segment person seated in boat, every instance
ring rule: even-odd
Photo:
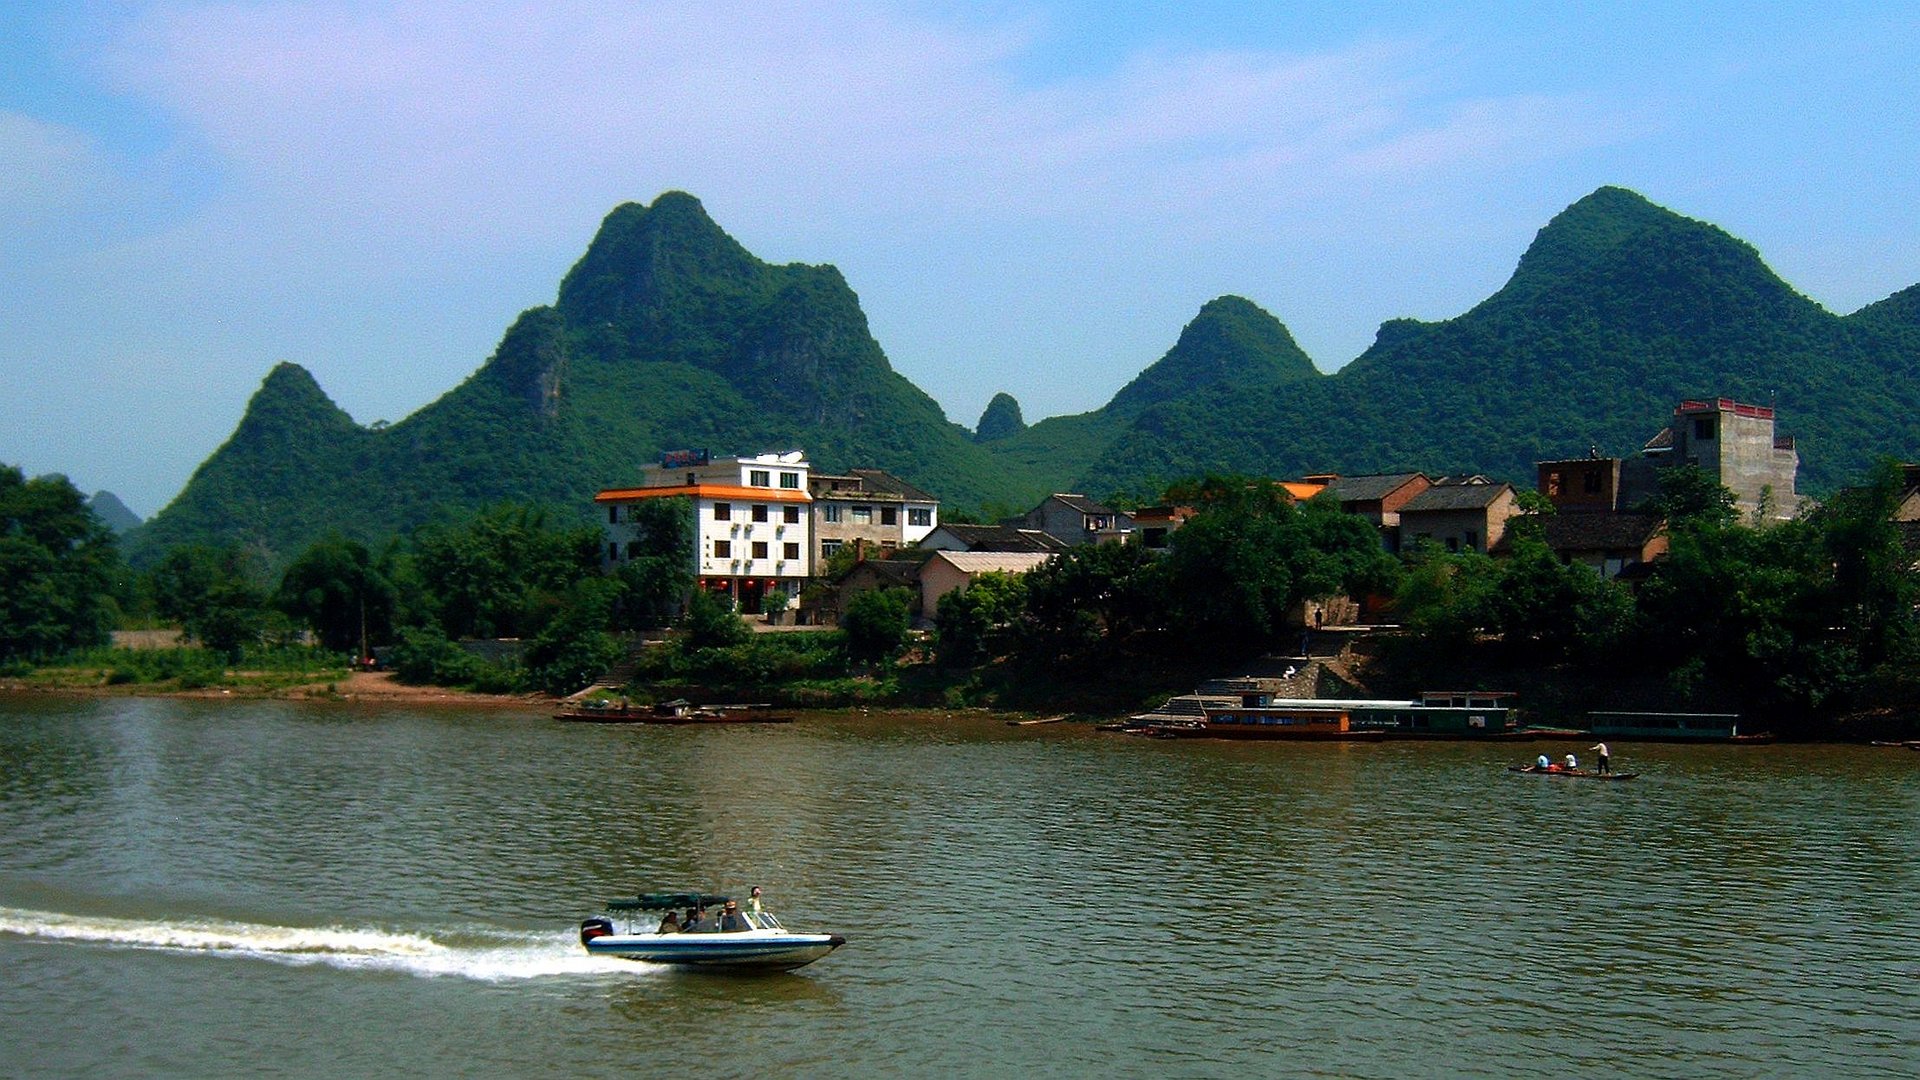
[[[697,932],[711,929],[710,925],[704,927],[700,925],[706,918],[706,912],[704,908],[690,908],[682,923],[682,932]]]
[[[737,901],[729,899],[725,903],[720,920],[719,931],[724,932],[738,932],[748,930],[750,927],[740,912]]]
[[[1567,753],[1564,759],[1564,766],[1567,771],[1576,771],[1578,767],[1576,756],[1572,753]]]
[[[660,922],[657,933],[663,934],[680,932],[681,926],[678,917],[670,908]]]
[[[1547,755],[1542,754],[1537,757],[1535,764],[1535,768],[1540,771],[1551,771],[1552,765]]]

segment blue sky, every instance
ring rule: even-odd
[[[1602,184],[1620,184],[1752,242],[1781,276],[1829,309],[1845,313],[1920,281],[1920,4],[1377,4],[789,2],[728,6],[695,2],[8,2],[0,14],[0,459],[117,492],[142,515],[157,511],[227,436],[272,363],[301,363],[357,421],[398,420],[453,387],[484,360],[515,313],[546,302],[612,206],[682,188],[762,259],[839,265],[894,365],[969,426],[996,390],[1013,392],[1029,419],[1096,408],[1169,346],[1202,303],[1225,292],[1247,296],[1280,317],[1322,369],[1335,370],[1365,349],[1382,320],[1457,316],[1501,285],[1535,232],[1558,210]]]

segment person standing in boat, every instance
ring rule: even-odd
[[[1597,772],[1601,774],[1608,774],[1610,770],[1610,759],[1609,750],[1606,744],[1603,742],[1589,748],[1597,752]]]
[[[761,887],[755,886],[751,888],[747,909],[752,915],[757,916],[763,912],[761,897],[762,893]]]

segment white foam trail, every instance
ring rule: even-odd
[[[498,981],[555,976],[643,972],[650,966],[583,953],[570,932],[536,933],[487,932],[498,944],[447,945],[421,934],[352,927],[287,927],[214,920],[157,921],[63,914],[0,907],[0,933],[40,939],[258,959],[296,965],[322,965],[343,969],[391,971],[426,977],[452,976],[485,981]]]

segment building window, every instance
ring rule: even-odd
[[[909,508],[907,512],[909,525],[917,527],[930,527],[932,523],[932,510],[928,508]]]
[[[1558,471],[1552,471],[1547,474],[1545,493],[1548,497],[1556,497],[1561,494],[1562,480],[1562,474]]]
[[[787,560],[797,561],[800,557],[800,545],[796,542],[787,542],[783,544],[783,558]]]
[[[796,472],[782,472],[780,475],[780,487],[784,489],[797,490],[800,486],[800,474]]]
[[[826,503],[822,509],[822,520],[829,523],[838,523],[842,521],[843,509],[838,503]]]
[[[880,508],[881,525],[886,526],[896,526],[898,523],[898,509],[894,507],[889,506]]]
[[[1596,471],[1586,473],[1584,480],[1584,492],[1591,494],[1598,494],[1602,488],[1602,476]]]
[[[795,505],[787,505],[782,508],[783,518],[784,523],[789,524],[798,524],[800,521],[800,508]]]
[[[751,546],[752,554],[752,558],[756,560],[763,560],[768,558],[768,546],[767,542],[761,541],[754,541]]]
[[[760,487],[770,487],[770,473],[766,470],[749,470],[749,486]]]
[[[697,482],[697,474],[689,471],[686,475],[686,486],[695,486]]]
[[[872,506],[853,506],[852,511],[852,521],[856,524],[872,524]]]
[[[822,540],[821,547],[821,554],[823,559],[830,560],[840,552],[843,546],[843,541],[836,539]]]
[[[754,504],[751,508],[751,521],[759,523],[764,523],[769,520],[768,513],[768,507],[763,504]]]
[[[717,502],[713,506],[713,520],[720,521],[725,521],[730,520],[731,514],[731,507],[729,503]]]
[[[1457,553],[1460,549],[1460,543],[1458,538],[1449,536],[1445,540],[1445,547],[1448,552],[1453,553]]]
[[[617,505],[608,505],[608,520],[609,524],[617,524],[619,520],[619,509]]]
[[[715,559],[730,559],[731,555],[731,546],[730,541],[720,540],[716,540],[713,544],[713,555]]]
[[[1693,435],[1696,440],[1709,441],[1714,438],[1714,425],[1713,418],[1708,416],[1695,417]]]
[[[630,560],[636,559],[641,556],[641,544],[637,541],[630,541],[627,545],[626,557]]]
[[[609,561],[618,561],[619,555],[618,543],[609,543],[608,555]]]
[[[1476,532],[1472,531],[1467,531],[1464,536],[1465,547],[1471,551],[1478,551],[1478,536]]]

